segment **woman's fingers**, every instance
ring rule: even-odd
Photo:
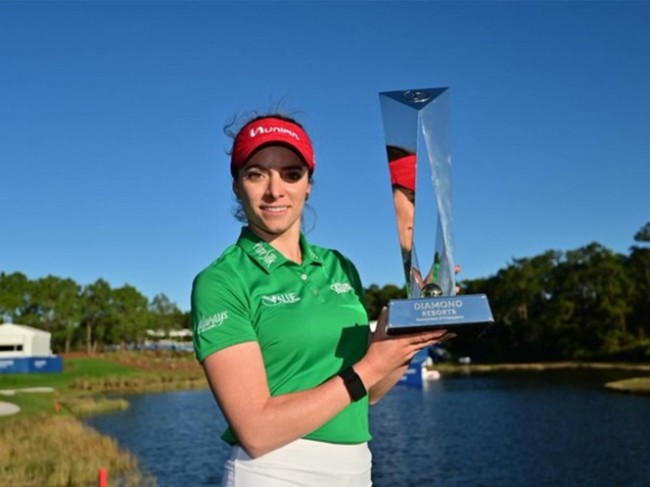
[[[448,335],[454,335],[449,333],[445,330],[434,330],[436,331],[425,332],[421,332],[411,337],[410,341],[411,345],[414,345],[419,348],[424,348],[425,346],[429,346],[442,340]]]

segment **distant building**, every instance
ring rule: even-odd
[[[158,329],[159,330],[148,329],[146,332],[147,337],[144,343],[144,349],[163,350],[171,350],[178,351],[193,352],[192,331],[188,329],[180,329],[167,331]]]
[[[43,330],[23,325],[5,323],[0,326],[0,374],[5,373],[57,372],[62,371],[62,359],[51,352],[51,334]]]

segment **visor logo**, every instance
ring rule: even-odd
[[[291,130],[281,127],[261,127],[251,128],[249,134],[250,138],[254,138],[258,135],[267,134],[271,134],[275,133],[287,135],[298,141],[300,141],[298,134]]]

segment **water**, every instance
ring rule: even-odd
[[[603,390],[602,383],[613,378],[611,373],[591,372],[539,372],[444,377],[423,390],[398,386],[371,411],[373,464],[373,482],[376,487],[411,486],[613,486],[621,487],[650,486],[650,397],[618,394]],[[114,437],[139,457],[142,467],[154,474],[160,487],[185,485],[200,486],[218,485],[223,463],[230,449],[219,439],[224,424],[209,390],[129,396],[130,410],[90,418],[88,422],[100,431]]]

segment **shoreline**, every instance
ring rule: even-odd
[[[481,364],[457,364],[441,363],[432,367],[442,372],[455,373],[462,373],[473,372],[482,373],[508,371],[537,371],[560,370],[579,370],[583,369],[598,370],[620,370],[646,372],[650,375],[650,364],[645,364],[625,362],[595,362],[573,361],[563,361],[559,362],[543,362],[521,363]]]
[[[638,372],[644,375],[605,383],[601,387],[613,392],[643,395],[650,395],[650,364],[643,364],[624,362],[619,363],[605,362],[584,362],[578,361],[574,362],[562,361],[564,362],[532,363],[486,364],[440,364],[429,368],[434,369],[443,374],[470,374],[474,373],[483,374],[503,372],[540,372],[564,370],[609,370]]]

